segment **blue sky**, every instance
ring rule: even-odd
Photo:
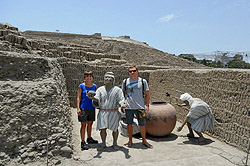
[[[177,55],[181,53],[202,53],[216,51],[250,51],[250,0],[122,0],[28,0],[0,0],[0,22],[6,22],[17,27],[22,31],[30,30],[47,31],[54,32],[59,29],[60,32],[85,34],[102,33],[102,36],[112,36],[116,37],[125,35],[129,35],[132,39],[148,43],[151,46],[160,50]]]

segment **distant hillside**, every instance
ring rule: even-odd
[[[6,51],[19,52],[31,54],[38,54],[42,56],[54,58],[64,57],[84,61],[95,61],[99,60],[114,61],[122,61],[118,63],[126,65],[132,65],[145,66],[142,68],[146,69],[151,67],[156,68],[207,68],[206,66],[183,59],[171,54],[166,53],[149,46],[146,42],[142,42],[131,39],[130,36],[111,37],[101,36],[101,33],[96,33],[92,35],[75,34],[54,32],[32,31],[28,31],[22,32],[18,30],[18,28],[6,23],[0,23],[0,51]]]
[[[174,67],[197,68],[207,68],[200,64],[194,63],[178,57],[174,55],[165,53],[165,52],[156,49],[149,46],[144,42],[141,42],[133,40],[128,36],[114,37],[105,37],[100,34],[89,35],[71,34],[60,33],[50,32],[30,31],[26,31],[22,34],[27,38],[35,40],[49,42],[49,41],[67,44],[70,47],[74,45],[78,47],[89,52],[104,54],[119,55],[121,59],[126,60],[129,64],[142,65],[150,65],[170,67]]]

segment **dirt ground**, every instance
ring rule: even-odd
[[[187,126],[180,132],[175,131],[182,123],[177,122],[174,130],[170,135],[163,137],[159,137],[147,136],[147,140],[155,147],[152,149],[148,149],[142,145],[140,136],[136,135],[133,139],[134,144],[131,148],[127,148],[124,144],[128,143],[128,138],[123,136],[120,133],[118,140],[119,150],[114,150],[112,147],[112,133],[108,130],[107,141],[107,148],[104,150],[98,150],[98,144],[92,145],[89,150],[81,151],[80,144],[80,124],[77,118],[76,109],[72,109],[73,127],[73,142],[74,148],[72,158],[69,159],[61,158],[58,165],[67,166],[75,166],[84,165],[93,166],[97,165],[108,166],[132,165],[153,166],[151,165],[166,166],[170,165],[179,166],[232,166],[236,165],[240,166],[244,166],[246,162],[247,153],[209,136],[205,134],[206,142],[200,142],[197,138],[189,139],[185,136],[188,132]],[[96,122],[94,122],[92,134],[93,138],[101,142],[99,131],[96,131]],[[46,161],[42,162],[38,162],[30,164],[35,166],[46,165]],[[250,159],[248,159],[248,166],[250,163]],[[49,163],[49,165],[54,165],[55,163]]]
[[[77,119],[76,110],[72,109],[73,113],[72,116],[74,124],[73,136],[74,148],[74,152],[73,156],[74,160],[69,162],[65,161],[65,165],[105,165],[109,166],[114,165],[165,165],[196,166],[215,166],[245,165],[247,154],[214,138],[205,135],[206,139],[206,143],[200,142],[197,138],[189,139],[184,136],[188,133],[188,129],[185,126],[181,132],[176,131],[177,127],[181,125],[178,121],[174,130],[170,135],[163,137],[159,137],[147,136],[148,141],[155,147],[152,149],[148,149],[141,144],[141,139],[138,135],[133,138],[133,144],[132,148],[127,148],[124,144],[128,143],[128,138],[119,134],[118,143],[120,149],[115,151],[112,147],[112,134],[109,130],[107,138],[107,149],[98,151],[98,145],[92,145],[90,150],[81,151],[80,146],[80,137],[79,132],[80,128],[80,124]],[[94,138],[101,142],[99,131],[96,131],[96,121],[93,125],[93,129],[92,134]]]

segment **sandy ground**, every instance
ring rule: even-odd
[[[176,132],[176,128],[182,123],[177,122],[176,126],[171,135],[163,137],[159,137],[147,136],[148,141],[155,147],[152,149],[148,149],[141,144],[141,138],[137,136],[133,138],[134,145],[131,149],[123,145],[128,142],[128,138],[119,134],[118,143],[120,149],[115,151],[112,147],[112,134],[109,130],[107,138],[107,149],[99,151],[97,147],[99,145],[92,145],[90,150],[81,151],[80,146],[80,136],[79,132],[80,128],[80,124],[77,119],[76,111],[74,108],[72,116],[74,124],[73,136],[74,148],[73,160],[62,162],[63,165],[105,165],[109,166],[114,165],[141,165],[145,166],[150,165],[160,165],[191,166],[218,166],[245,165],[247,153],[246,153],[224,143],[214,138],[205,135],[206,139],[206,143],[199,142],[198,139],[189,139],[185,136],[188,132],[187,126],[180,132]],[[93,138],[101,142],[99,131],[96,131],[96,122],[94,122],[92,134]],[[250,161],[248,161],[249,165]]]
[[[98,150],[98,144],[92,145],[89,150],[81,151],[80,144],[80,124],[77,118],[76,109],[72,109],[73,127],[73,142],[74,148],[72,158],[70,159],[60,158],[61,162],[57,165],[70,166],[76,166],[83,165],[94,166],[98,165],[107,166],[133,165],[150,166],[154,165],[161,166],[169,166],[167,165],[176,166],[232,166],[236,165],[240,166],[244,166],[246,162],[247,153],[239,150],[238,149],[216,139],[205,135],[206,139],[206,143],[199,142],[198,138],[188,139],[185,135],[189,132],[186,126],[180,133],[175,130],[182,124],[177,122],[174,130],[170,135],[163,137],[159,137],[147,136],[147,140],[155,147],[152,149],[148,149],[141,144],[141,139],[138,135],[133,138],[134,145],[130,148],[127,148],[124,144],[128,143],[128,138],[123,136],[120,133],[118,140],[119,150],[114,150],[112,147],[112,133],[108,130],[107,143],[107,148],[104,150]],[[94,122],[92,134],[93,138],[101,142],[99,131],[96,131],[96,122]],[[46,165],[46,161],[43,162],[27,164],[30,165],[38,166],[42,165]],[[248,159],[248,166],[250,163],[250,159]],[[50,166],[55,164],[49,163]]]

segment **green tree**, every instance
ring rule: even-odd
[[[221,61],[217,61],[219,62],[214,62],[216,63],[216,67],[219,68],[223,68],[224,67]]]
[[[205,59],[204,58],[201,62],[201,64],[208,66],[207,65],[207,60]]]
[[[181,54],[177,56],[180,57],[184,59],[191,60],[189,61],[197,62],[197,59],[191,54]]]
[[[236,59],[233,60],[227,63],[229,69],[230,68],[239,68],[246,69],[250,69],[250,64],[245,62],[245,61],[240,60]]]
[[[217,68],[224,68],[224,67],[220,61],[216,62],[217,61],[212,61],[208,63],[208,61],[206,66]]]

